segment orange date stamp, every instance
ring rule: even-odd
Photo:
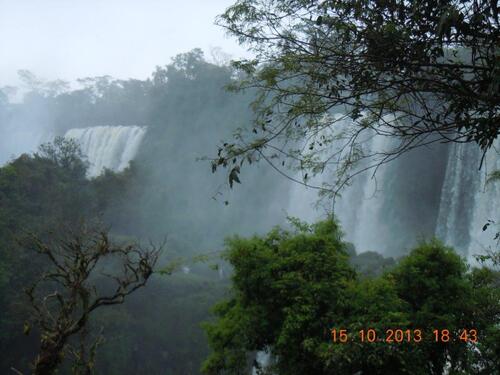
[[[463,329],[452,331],[445,329],[437,329],[426,331],[419,329],[401,329],[397,328],[391,329],[387,329],[380,331],[372,328],[366,329],[362,329],[356,332],[352,332],[345,329],[338,329],[334,328],[330,330],[332,342],[344,344],[350,342],[375,343],[381,342],[386,343],[418,343],[423,341],[444,343],[451,342],[478,343],[478,334],[477,329]]]

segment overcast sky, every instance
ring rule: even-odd
[[[50,79],[59,78],[70,81],[76,78],[109,74],[118,78],[147,78],[157,65],[164,65],[175,55],[198,47],[203,49],[209,59],[211,47],[220,47],[234,57],[244,56],[245,52],[234,39],[227,36],[222,28],[214,25],[214,18],[232,4],[233,0],[0,0],[0,86],[17,84],[17,70],[28,69],[41,78]]]

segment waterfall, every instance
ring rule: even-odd
[[[469,232],[469,227],[471,223],[473,213],[475,197],[475,193],[479,188],[479,176],[478,169],[480,161],[480,155],[479,148],[473,144],[454,144],[451,148],[448,159],[444,183],[441,195],[441,199],[436,232],[436,236],[449,245],[454,247],[460,251],[465,252],[470,241]]]
[[[389,224],[389,220],[385,220],[381,214],[385,197],[388,189],[386,175],[387,169],[387,165],[382,165],[374,175],[372,170],[368,171],[356,181],[351,188],[357,187],[358,196],[354,196],[348,192],[344,196],[344,200],[341,198],[337,212],[340,221],[345,225],[349,225],[354,236],[349,236],[345,237],[352,242],[356,248],[362,251],[375,251],[384,252],[391,239],[385,236],[387,230],[384,228]],[[373,135],[370,140],[368,148],[372,154],[380,154],[390,150],[391,145],[391,141],[390,137],[378,135]],[[355,217],[349,221],[345,218],[354,207],[356,213]],[[359,202],[358,206],[353,207],[357,200]]]
[[[384,195],[383,189],[386,166],[384,165],[378,169],[376,176],[372,176],[373,171],[365,171],[354,177],[348,186],[343,189],[340,196],[335,199],[335,215],[342,225],[347,241],[352,242],[357,249],[382,251],[387,243],[381,235],[380,227],[386,224],[378,218],[383,203]],[[317,208],[318,190],[296,184],[292,187],[288,212],[292,216],[296,216],[303,220],[310,222],[320,219],[322,215]],[[341,150],[345,150],[346,141],[356,125],[348,118],[341,114],[334,114],[332,118],[334,122],[333,130],[328,127],[321,131],[317,138],[323,133],[335,139],[328,148],[324,150],[322,155],[325,159]],[[356,168],[359,172],[370,163],[381,161],[383,153],[389,150],[392,142],[390,137],[378,135],[371,131],[366,131],[360,143],[365,155],[372,155],[371,159],[362,161]],[[331,167],[326,169],[320,174],[308,180],[309,185],[320,186],[325,182],[332,183],[332,179],[336,177],[338,164],[333,163]],[[340,162],[346,156],[345,152],[341,152],[334,158]],[[327,202],[324,206],[324,212],[331,212],[332,204]],[[307,149],[308,145],[316,139],[309,139],[303,148]],[[302,172],[295,176],[295,180],[302,180]],[[393,118],[385,120],[389,123]]]
[[[470,259],[475,254],[481,254],[495,246],[494,231],[490,230],[483,231],[484,226],[490,219],[498,224],[500,220],[500,187],[498,183],[487,183],[488,173],[500,169],[500,139],[497,139],[491,149],[487,152],[483,161],[483,169],[479,170],[482,153],[479,147],[475,144],[468,143],[464,144],[454,144],[449,156],[446,174],[442,192],[436,235],[449,245],[454,247]]]
[[[440,144],[418,148],[401,155],[397,159],[381,165],[388,153],[399,146],[398,139],[384,134],[384,125],[395,121],[395,117],[388,115],[380,122],[378,134],[368,129],[362,137],[357,137],[363,153],[367,158],[360,161],[350,173],[361,172],[353,177],[349,185],[340,192],[341,196],[336,198],[334,207],[336,218],[340,221],[347,241],[352,242],[358,252],[369,251],[376,251],[387,256],[400,256],[405,254],[421,239],[429,239],[435,235],[448,153],[448,147]],[[318,198],[315,190],[305,188],[297,184],[292,188],[289,209],[289,213],[309,222],[319,219],[322,212],[314,209],[313,204]],[[321,185],[323,180],[331,183],[336,175],[336,165],[312,179],[314,185]],[[358,124],[353,124],[351,120],[344,118],[333,126],[342,131],[359,128]],[[339,142],[335,141],[331,143],[323,156],[333,154],[345,147],[345,138]],[[380,165],[375,169],[363,171],[366,167]],[[326,205],[330,213],[332,204]],[[301,179],[300,173],[294,178]]]
[[[89,177],[95,177],[102,173],[103,169],[106,168],[116,171],[120,171],[126,168],[130,162],[135,156],[146,131],[146,127],[132,126],[96,126],[94,127],[69,129],[64,137],[68,139],[75,139],[80,145],[83,153],[87,158],[90,165],[87,173]]]
[[[307,179],[307,186],[298,183],[294,183],[290,191],[289,204],[287,210],[288,214],[310,223],[325,217],[329,213],[331,213],[332,206],[332,202],[322,202],[324,205],[318,205],[318,193],[325,182],[331,184],[337,173],[337,169],[338,165],[346,155],[346,151],[342,152],[344,144],[349,137],[349,133],[352,129],[352,121],[342,114],[336,113],[330,118],[326,118],[325,122],[330,121],[335,122],[335,126],[323,128],[315,137],[309,138],[307,142],[302,146],[302,150],[306,150],[312,142],[318,143],[322,136],[333,139],[333,143],[318,153],[324,159],[331,159],[332,163],[329,165],[325,165],[324,170],[319,174],[311,176]],[[350,198],[359,196],[360,191],[364,189],[363,184],[360,180],[365,180],[366,174],[364,174],[358,178],[354,179],[352,185],[342,191],[342,198],[336,204],[336,214],[340,213],[344,220],[349,224],[354,223],[357,218],[355,205],[359,204],[360,202]],[[298,171],[293,178],[297,181],[304,181],[304,171]],[[374,136],[370,138],[365,139],[365,146],[368,145],[367,150],[370,151]],[[336,153],[335,157],[331,158],[331,153]],[[349,201],[347,205],[342,204]]]
[[[497,139],[494,145],[494,148],[489,150],[486,155],[485,162],[485,170],[479,175],[479,188],[475,190],[474,199],[474,208],[469,229],[469,235],[470,239],[468,247],[468,255],[470,257],[476,254],[484,254],[485,250],[496,248],[496,242],[494,239],[494,230],[489,230],[485,231],[482,229],[488,220],[496,222],[495,231],[500,223],[500,188],[499,183],[487,183],[488,173],[496,170],[500,170],[500,139]]]

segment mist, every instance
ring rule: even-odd
[[[100,309],[85,321],[85,330],[63,342],[67,356],[55,359],[61,374],[77,373],[79,344],[99,343],[95,359],[85,350],[88,374],[201,374],[201,367],[217,346],[217,339],[242,322],[222,319],[231,306],[255,308],[256,316],[264,311],[259,303],[281,299],[281,294],[269,297],[269,290],[281,290],[281,280],[268,289],[266,272],[274,276],[291,271],[302,282],[315,272],[301,272],[309,254],[321,254],[324,245],[336,255],[332,264],[344,267],[349,292],[373,280],[385,288],[416,247],[438,240],[441,247],[451,246],[463,269],[475,263],[474,254],[485,254],[498,243],[487,227],[495,221],[500,207],[500,186],[489,184],[490,173],[500,169],[499,139],[486,155],[475,143],[458,144],[437,142],[409,151],[373,170],[366,167],[376,158],[353,165],[355,176],[337,195],[328,190],[340,173],[341,163],[325,163],[320,171],[308,177],[297,154],[275,149],[268,159],[261,149],[240,161],[236,156],[225,161],[221,155],[229,143],[253,131],[256,141],[267,124],[280,118],[271,112],[267,121],[256,122],[255,102],[259,89],[229,90],[247,79],[230,61],[256,56],[214,22],[233,0],[195,1],[126,0],[96,1],[0,1],[0,108],[0,328],[0,374],[14,368],[28,375],[39,357],[44,327],[33,316],[33,309],[23,291],[45,275],[53,260],[35,256],[19,239],[31,232],[40,244],[97,223],[115,244],[135,243],[140,249],[156,243],[164,247],[154,270],[139,268],[146,285],[123,297],[121,303]],[[248,340],[244,366],[249,374],[277,360],[267,336],[272,323],[261,323],[262,342]],[[135,263],[121,253],[120,257],[95,268],[83,284],[111,290],[108,269],[128,275]],[[374,132],[361,139],[359,153],[379,155],[398,147],[398,141]],[[326,151],[344,149],[341,136],[324,143],[330,129],[326,127],[310,138],[288,140],[298,150],[305,150],[319,142]],[[351,129],[356,123],[335,106],[327,114],[340,119],[341,130]],[[52,280],[40,293],[55,289],[53,296],[71,296]],[[286,257],[294,253],[295,245],[305,253],[288,266]],[[222,333],[207,324],[222,320]],[[258,301],[246,300],[234,302],[247,292]],[[273,319],[288,309],[281,307],[269,314]],[[486,169],[478,170],[482,160],[486,160]],[[233,259],[240,250],[247,256]],[[120,269],[122,259],[131,263]],[[272,95],[262,100],[272,102]]]

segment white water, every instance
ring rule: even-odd
[[[100,175],[105,168],[115,171],[120,171],[126,168],[131,160],[135,157],[144,136],[146,132],[146,128],[137,126],[94,126],[96,127],[69,129],[66,133],[64,137],[76,140],[80,145],[83,153],[90,164],[87,174],[90,178]]]
[[[482,169],[478,170],[482,154],[478,146],[474,143],[446,145],[436,145],[433,149],[423,148],[379,168],[373,177],[373,170],[355,177],[350,185],[341,192],[342,196],[336,199],[335,213],[345,231],[345,239],[354,244],[358,252],[373,250],[386,255],[402,255],[411,249],[419,239],[430,238],[433,234],[472,260],[472,255],[481,254],[497,245],[494,238],[500,224],[500,182],[486,184],[489,173],[500,168],[500,138],[486,155]],[[323,218],[326,211],[331,213],[331,205],[325,210],[314,208],[314,202],[318,200],[317,191],[295,183],[291,190],[288,213],[310,222]],[[391,150],[395,145],[391,137],[377,135],[365,137],[362,143],[364,152],[381,157],[385,151]],[[335,177],[335,168],[324,172],[309,181],[312,185],[321,185],[323,181],[332,182]],[[334,153],[341,145],[334,142],[326,152]],[[496,222],[485,231],[481,230],[488,220]],[[345,119],[343,124],[334,124],[339,128],[353,126]],[[438,161],[447,156],[447,162],[439,164]],[[294,178],[303,179],[300,172]]]
[[[476,145],[468,144],[453,144],[451,148],[448,159],[445,178],[443,185],[436,231],[436,235],[447,244],[465,252],[470,241],[469,234],[469,229],[471,225],[475,198],[475,192],[479,190],[479,172],[480,154],[479,149]]]
[[[483,231],[483,227],[489,220],[493,220],[498,226],[500,222],[500,187],[498,182],[486,183],[489,173],[496,170],[500,170],[500,139],[497,139],[493,146],[485,156],[482,169],[479,170],[480,162],[482,154],[478,146],[474,144],[456,144],[452,146],[448,163],[441,199],[438,223],[436,232],[437,236],[445,241],[448,245],[453,246],[465,255],[469,255],[469,260],[473,261],[472,256],[476,254],[484,254],[486,250],[493,249],[496,244],[493,237],[498,228],[492,224],[488,230]]]
[[[358,250],[365,251],[370,250],[383,252],[389,239],[380,234],[388,232],[385,227],[389,224],[379,218],[384,196],[383,190],[386,166],[382,164],[374,177],[373,170],[365,171],[353,177],[349,185],[342,190],[340,196],[335,199],[335,214],[344,229],[346,240],[353,243]],[[291,188],[290,203],[288,209],[289,215],[294,216],[310,223],[325,217],[327,213],[331,213],[332,203],[325,202],[319,207],[315,205],[318,199],[317,190],[297,184]],[[363,152],[367,155],[374,155],[371,159],[363,161],[357,166],[357,170],[361,170],[371,164],[381,162],[383,153],[389,151],[392,143],[390,137],[375,134],[367,131],[362,142]],[[310,179],[308,183],[314,186],[321,186],[324,181],[331,183],[336,174],[336,166],[326,168],[323,173]],[[353,124],[349,118],[338,119],[343,116],[338,114],[333,116],[336,122],[337,133],[349,132]],[[345,138],[341,138],[333,142],[329,150],[325,150],[325,154],[336,152],[345,146]],[[298,180],[302,180],[302,174],[300,173],[294,177]],[[346,156],[344,152],[337,156],[339,160]],[[393,120],[392,116],[384,120],[388,122]]]
[[[383,251],[390,239],[385,237],[384,233],[387,233],[386,227],[390,221],[384,220],[380,217],[386,185],[384,182],[386,175],[386,165],[382,165],[373,175],[373,170],[367,172],[356,181],[351,188],[358,187],[357,191],[361,191],[361,195],[356,197],[351,194],[344,196],[348,199],[340,202],[337,214],[341,223],[348,223],[346,216],[350,213],[345,204],[353,205],[359,199],[359,204],[356,208],[356,212],[355,221],[351,221],[349,225],[353,230],[354,234],[350,239],[357,249],[364,251]],[[391,143],[391,138],[384,136],[376,135],[372,137],[369,146],[371,153],[382,153],[389,150]],[[349,236],[345,237],[349,240]]]
[[[485,250],[496,249],[496,243],[494,237],[500,223],[500,182],[487,183],[488,173],[496,170],[500,170],[500,139],[497,139],[493,149],[490,149],[486,155],[485,162],[485,169],[479,174],[479,188],[475,190],[474,201],[474,208],[471,223],[469,230],[470,241],[468,245],[468,253],[469,257],[475,254],[484,254]],[[489,230],[483,231],[482,228],[488,220],[492,220],[497,224],[491,226]]]

